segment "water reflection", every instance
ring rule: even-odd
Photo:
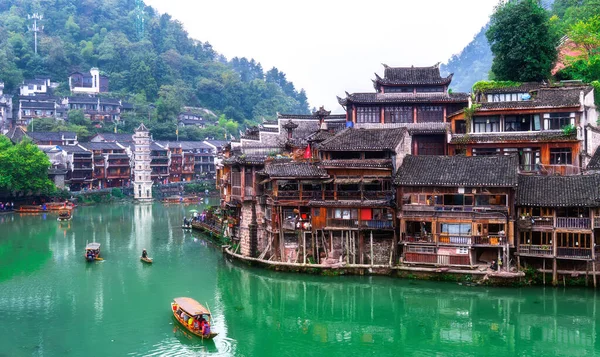
[[[218,286],[231,336],[246,336],[252,334],[251,343],[244,343],[245,353],[252,355],[260,354],[262,346],[266,343],[274,344],[276,350],[285,351],[287,342],[299,346],[341,350],[352,346],[354,353],[383,353],[390,348],[410,354],[417,353],[443,355],[487,355],[494,353],[561,355],[593,355],[598,348],[596,327],[597,321],[595,292],[590,290],[530,289],[508,289],[471,287],[364,277],[329,278],[308,276],[294,276],[251,270],[229,264],[219,271]],[[261,330],[267,334],[252,333]]]

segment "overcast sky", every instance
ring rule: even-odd
[[[343,109],[337,104],[336,96],[345,97],[344,92],[374,92],[371,80],[376,72],[383,75],[382,63],[392,66],[429,66],[439,62],[446,62],[452,54],[460,52],[487,22],[498,0],[397,0],[393,1],[317,0],[292,1],[270,0],[145,0],[146,4],[181,21],[192,38],[205,42],[210,42],[215,50],[230,59],[237,56],[251,58],[261,63],[265,71],[274,66],[285,73],[298,89],[305,88],[311,108],[325,105],[326,109],[339,113]]]

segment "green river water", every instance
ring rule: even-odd
[[[0,356],[180,356],[200,355],[245,356],[600,356],[599,320],[600,306],[596,292],[591,289],[533,288],[518,289],[474,287],[381,277],[327,277],[270,272],[226,261],[219,250],[205,241],[199,233],[183,231],[180,227],[184,215],[203,206],[166,206],[157,203],[150,205],[125,204],[77,208],[72,221],[67,224],[57,222],[54,214],[32,216],[0,215]],[[213,329],[220,334],[210,343],[187,335],[172,320],[169,302],[176,296],[188,296],[208,305],[214,316]],[[83,256],[86,240],[102,243],[103,262],[86,263]],[[154,259],[154,265],[144,265],[138,258],[144,247]]]

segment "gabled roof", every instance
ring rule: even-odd
[[[33,101],[20,101],[20,104],[21,108],[26,109],[54,109],[55,107],[55,102],[51,102]]]
[[[312,163],[302,162],[290,162],[288,163],[274,163],[265,165],[264,172],[272,178],[327,178],[328,176],[327,172],[323,169]]]
[[[378,129],[359,129],[349,128],[338,133],[334,136],[322,142],[319,146],[320,150],[325,151],[364,151],[395,150],[398,145],[402,142],[406,128]]]
[[[517,183],[518,159],[517,155],[503,156],[484,156],[478,157],[456,156],[414,156],[410,155],[405,157],[403,162],[396,175],[394,181],[395,185],[410,186],[428,186],[493,187],[514,187]]]
[[[312,115],[290,114],[277,114],[277,119],[286,119],[307,120],[318,120],[320,119],[319,115],[325,114],[322,112],[314,112],[317,113]],[[336,114],[324,116],[325,119],[344,119],[345,121],[346,115],[344,114]],[[264,123],[269,124],[277,124],[277,121],[271,121],[265,120]]]
[[[71,153],[85,154],[89,154],[90,158],[91,158],[92,153],[89,151],[88,151],[79,145],[63,145],[59,147],[66,152]]]
[[[106,142],[112,142],[129,143],[134,141],[132,135],[134,134],[118,133],[100,133],[95,135],[92,139],[96,138],[101,139]]]
[[[451,82],[453,73],[446,77],[441,77],[439,69],[439,64],[427,67],[390,67],[384,64],[384,78],[379,77],[376,73],[376,83],[383,85],[446,85]]]
[[[139,132],[147,132],[149,131],[145,125],[143,124],[145,123],[141,123],[137,129],[134,131]]]
[[[80,143],[81,146],[89,150],[124,150],[124,148],[119,145],[115,142],[88,142],[84,143]]]
[[[45,141],[52,141],[71,140],[76,140],[76,132],[26,132],[26,135],[30,137],[34,142]]]
[[[453,92],[454,93],[439,92],[433,92],[431,93],[353,93],[351,94],[347,93],[347,98],[342,98],[338,97],[338,101],[340,105],[345,106],[350,102],[359,104],[394,103],[468,103],[469,93]]]
[[[324,160],[319,163],[320,166],[328,168],[332,167],[353,168],[363,168],[367,169],[376,168],[390,169],[393,168],[392,159],[343,159],[341,160]]]
[[[598,147],[594,153],[588,164],[586,168],[589,170],[600,170],[600,147]]]
[[[553,207],[600,207],[600,175],[596,174],[592,175],[560,176],[537,176],[519,175],[517,195],[516,202],[518,206]]]

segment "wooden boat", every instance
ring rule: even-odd
[[[185,226],[187,225],[182,225],[182,229],[190,229],[191,231],[192,227],[190,223],[189,225]]]
[[[59,217],[56,219],[59,221],[67,221],[71,220],[72,217],[71,210],[64,209],[59,211]]]
[[[100,243],[93,242],[86,245],[84,257],[89,262],[98,260],[102,260],[104,259],[100,257]]]
[[[186,204],[197,203],[200,199],[196,196],[185,196],[187,197],[181,196],[169,196],[171,197],[167,197],[162,200],[163,203],[172,204]]]
[[[174,318],[189,332],[203,339],[212,339],[219,334],[211,331],[208,334],[204,335],[201,329],[194,329],[193,326],[189,326],[188,321],[183,320],[180,315],[182,311],[188,316],[198,320],[205,319],[212,330],[211,312],[208,309],[193,299],[188,297],[178,297],[171,303],[171,307]]]
[[[151,264],[153,263],[153,259],[148,257],[144,258],[145,257],[140,257],[140,260],[143,262]]]

